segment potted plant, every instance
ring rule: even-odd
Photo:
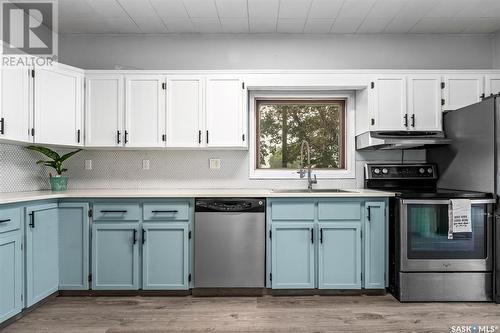
[[[51,160],[40,160],[35,163],[42,164],[46,166],[54,168],[57,174],[54,176],[51,174],[49,174],[50,178],[50,182],[52,191],[67,191],[67,183],[68,177],[62,175],[67,169],[63,167],[63,162],[69,158],[82,150],[81,149],[76,150],[61,156],[56,152],[49,148],[40,146],[28,146],[27,149],[33,150],[43,154]]]

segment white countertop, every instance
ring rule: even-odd
[[[78,190],[69,190],[65,192],[40,191],[20,192],[12,192],[0,193],[0,204],[4,204],[22,202],[42,200],[72,198],[80,198],[84,199],[97,198],[183,198],[206,197],[270,197],[274,198],[279,197],[301,198],[326,197],[348,198],[359,197],[391,197],[395,195],[393,192],[388,192],[363,189],[341,189],[348,192],[279,192],[279,190],[274,191],[270,189],[236,188],[184,188],[180,189],[100,189]]]

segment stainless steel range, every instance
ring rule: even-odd
[[[390,271],[389,283],[391,293],[401,301],[492,301],[492,238],[493,200],[490,194],[478,192],[470,192],[440,189],[436,187],[438,176],[436,164],[367,164],[365,168],[365,188],[395,191],[398,195],[391,200],[389,233]],[[471,200],[471,214],[472,234],[457,235],[452,239],[448,239],[448,210],[450,199],[466,198]]]

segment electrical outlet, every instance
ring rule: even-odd
[[[221,160],[219,159],[209,159],[209,168],[212,169],[220,169],[221,167]]]
[[[92,170],[92,160],[85,160],[85,162],[84,166],[85,170]]]
[[[142,163],[142,169],[145,170],[149,170],[150,168],[150,160],[143,160]]]

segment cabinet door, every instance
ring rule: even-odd
[[[361,222],[337,222],[323,223],[319,224],[319,259],[318,263],[319,267],[319,275],[318,280],[320,289],[357,289],[361,288]]]
[[[490,96],[492,94],[500,94],[500,74],[494,74],[490,75],[486,75],[486,85],[485,94],[486,96]]]
[[[22,276],[22,251],[21,247],[22,237],[20,232],[13,232],[0,236],[0,319],[0,323],[21,312],[23,306],[22,302],[23,282],[24,280]]]
[[[441,91],[441,76],[436,76],[412,75],[408,77],[408,114],[409,118],[408,122],[410,131],[441,131],[442,129]]]
[[[365,225],[364,249],[365,253],[364,268],[365,273],[364,286],[365,289],[385,289],[386,252],[386,239],[385,216],[385,204],[382,202],[367,202],[365,205],[366,216],[365,217]]]
[[[126,109],[124,140],[125,145],[129,147],[161,147],[165,145],[164,139],[165,129],[165,91],[163,88],[165,81],[164,76],[148,75],[131,75],[126,77],[126,96],[125,111]]]
[[[58,210],[59,216],[59,290],[88,290],[89,261],[88,257],[89,251],[89,219],[88,215],[89,207],[88,203],[61,203]]]
[[[3,67],[1,70],[0,91],[0,139],[12,140],[14,141],[29,142],[33,139],[29,136],[30,122],[30,69],[23,67]]]
[[[301,289],[312,288],[315,286],[314,263],[314,223],[290,222],[292,223],[274,223],[272,226],[272,287],[274,289],[288,289],[297,288]]]
[[[120,75],[93,75],[87,76],[86,83],[85,140],[86,147],[117,147],[123,145],[123,77]]]
[[[377,78],[373,83],[372,96],[371,100],[373,117],[372,126],[372,130],[407,130],[407,113],[406,78],[404,77],[394,76],[396,77],[387,77]]]
[[[139,236],[138,231],[139,227],[137,223],[123,223],[115,221],[111,221],[103,223],[94,223],[92,229],[92,289],[97,290],[137,290],[139,285],[138,282],[138,267],[139,257],[138,253],[139,241]]]
[[[464,74],[450,75],[444,77],[444,82],[445,86],[444,91],[444,110],[455,110],[481,101],[481,96],[484,91],[484,75]]]
[[[36,143],[77,146],[83,144],[82,135],[82,115],[83,73],[73,71],[66,69],[55,67],[53,68],[43,68],[35,70],[34,87],[34,138]]]
[[[245,142],[244,133],[244,126],[245,122],[243,102],[244,102],[244,90],[242,79],[233,77],[218,77],[210,76],[207,78],[206,115],[206,125],[205,142],[208,147],[243,147]]]
[[[165,223],[155,223],[143,224],[142,243],[143,241],[143,289],[188,289],[188,223],[173,223],[169,222]]]
[[[58,215],[56,203],[44,206],[36,206],[28,209],[26,220],[26,255],[27,295],[26,304],[30,306],[50,295],[58,290],[59,281],[58,262]]]
[[[204,129],[202,125],[204,110],[204,98],[203,94],[204,86],[204,82],[203,78],[196,76],[172,76],[167,78],[167,112],[166,127],[167,143],[167,147],[197,147],[202,146]]]

